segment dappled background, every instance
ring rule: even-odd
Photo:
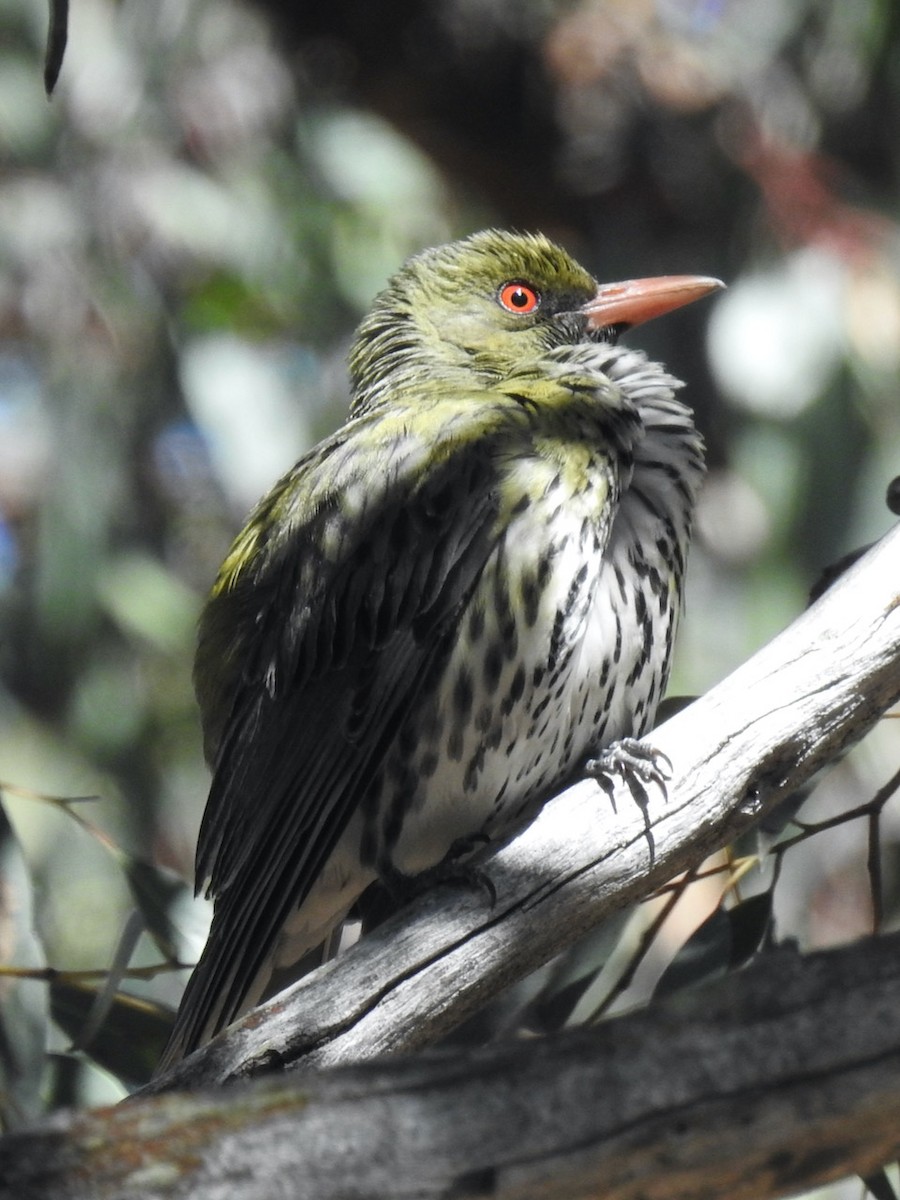
[[[720,275],[730,290],[631,336],[687,382],[711,456],[673,690],[691,695],[709,687],[792,619],[824,566],[887,529],[886,485],[900,470],[900,8],[890,0],[339,0],[309,6],[210,0],[76,0],[67,55],[53,101],[42,95],[41,64],[47,16],[44,0],[3,0],[0,12],[0,766],[3,807],[16,832],[3,865],[15,915],[0,960],[72,971],[110,967],[116,956],[148,969],[166,954],[191,962],[203,937],[203,908],[187,903],[194,840],[207,785],[190,676],[197,610],[232,536],[259,493],[346,412],[345,355],[354,326],[389,273],[413,250],[490,225],[544,230],[604,280],[670,272]],[[864,933],[874,922],[865,820],[804,841],[786,855],[775,895],[775,934],[822,946]],[[55,988],[54,1064],[42,1092],[77,1102],[115,1098],[146,1069],[106,1054],[107,1073],[82,1052],[63,1054],[83,1013],[71,992]],[[886,722],[828,778],[804,814],[819,820],[869,800],[898,766],[900,722]],[[694,886],[636,974],[645,994],[675,948],[720,900],[726,877]],[[19,986],[8,1014],[14,1039],[42,1053],[47,985]],[[886,808],[880,823],[885,921],[892,921],[898,819]],[[128,980],[133,994],[174,1004],[184,975]],[[772,875],[750,863],[736,896],[767,889]],[[138,935],[134,904],[157,936]],[[15,1103],[38,1103],[28,1086]],[[757,843],[735,850],[739,865]]]

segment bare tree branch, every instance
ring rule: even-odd
[[[454,1054],[427,1055],[315,1074],[310,1068],[423,1047],[503,986],[570,944],[602,916],[729,840],[863,733],[900,694],[900,527],[869,553],[807,613],[735,674],[652,736],[675,766],[668,798],[652,795],[642,813],[619,788],[615,816],[595,783],[578,783],[486,864],[499,896],[493,909],[479,896],[432,893],[338,959],[195,1054],[156,1086],[207,1085],[281,1064],[304,1069],[205,1094],[145,1096],[114,1110],[60,1117],[0,1142],[0,1200],[88,1200],[178,1197],[418,1198],[489,1195],[502,1200],[685,1198],[708,1194],[772,1198],[854,1172],[870,1172],[900,1152],[900,945],[897,935],[802,959],[786,948],[762,958],[753,969],[592,1029]]]
[[[568,947],[614,909],[631,902],[732,839],[861,736],[900,695],[900,526],[896,527],[794,624],[721,684],[652,734],[652,743],[672,760],[674,777],[666,798],[652,788],[645,811],[638,810],[626,786],[617,787],[615,813],[596,782],[584,780],[547,805],[536,821],[484,864],[498,897],[492,908],[482,895],[439,891],[424,897],[352,949],[255,1012],[173,1070],[151,1088],[204,1086],[288,1064],[319,1068],[418,1049],[433,1043],[505,987]]]
[[[61,1116],[40,1129],[11,1136],[0,1147],[0,1200],[145,1200],[296,1197],[300,1200],[403,1200],[490,1195],[495,1200],[578,1200],[601,1195],[612,1200],[690,1200],[709,1195],[764,1200],[876,1167],[900,1152],[900,939],[897,935],[803,958],[787,947],[765,956],[751,969],[627,1017],[555,1037],[494,1046],[464,1055],[436,1054],[300,1077],[283,1075],[205,1094],[160,1096],[93,1113]]]

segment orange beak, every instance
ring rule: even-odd
[[[689,276],[662,276],[601,285],[594,298],[585,305],[582,311],[586,314],[591,328],[598,329],[614,326],[633,326],[665,314],[701,298],[726,286],[719,280],[711,277]]]

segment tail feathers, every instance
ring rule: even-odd
[[[239,981],[240,963],[232,962],[230,971],[223,971],[215,924],[210,937],[185,989],[170,1037],[154,1072],[158,1076],[211,1039],[225,1027],[259,1002],[272,975],[273,961],[271,955],[261,963],[251,979]]]
[[[275,938],[260,939],[257,945],[248,939],[243,899],[232,890],[217,900],[209,939],[184,991],[170,1038],[155,1070],[156,1077],[217,1035],[223,1029],[260,1002],[272,996],[337,953],[343,921],[360,887],[333,891],[322,882],[288,918]]]

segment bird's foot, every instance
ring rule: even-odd
[[[491,906],[497,901],[495,885],[484,871],[472,863],[459,861],[490,842],[489,836],[482,831],[456,838],[439,863],[414,875],[406,875],[390,865],[380,872],[382,882],[398,905],[403,904],[441,884],[455,885],[482,892],[487,896]]]
[[[595,779],[601,788],[609,797],[615,812],[615,779],[620,779],[626,784],[633,799],[644,815],[645,833],[652,860],[656,851],[648,814],[649,796],[645,784],[654,784],[661,789],[664,797],[667,793],[666,784],[672,776],[672,763],[666,755],[645,743],[632,738],[624,738],[605,748],[596,758],[586,761],[584,769],[586,774]]]
[[[633,791],[636,785],[643,793],[643,799],[646,800],[646,792],[643,788],[644,783],[654,783],[665,792],[666,784],[672,775],[672,763],[664,753],[645,743],[633,738],[624,738],[606,747],[595,759],[589,759],[585,764],[585,773],[596,780],[611,797],[614,791],[613,777],[620,777]]]

